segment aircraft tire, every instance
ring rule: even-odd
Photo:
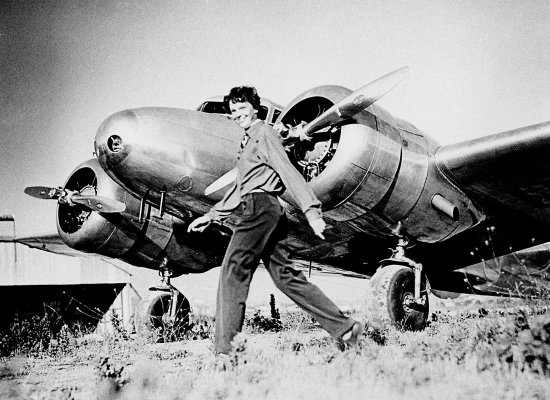
[[[182,340],[189,327],[190,311],[190,304],[186,297],[179,293],[177,299],[177,308],[175,321],[169,322],[169,316],[170,304],[172,300],[172,295],[168,292],[153,292],[141,302],[136,313],[136,330],[139,335],[153,340],[156,342],[169,342]]]
[[[377,270],[377,271],[370,280],[366,298],[367,320],[376,327],[384,329],[389,325],[402,330],[410,330],[417,331],[425,328],[429,313],[429,304],[428,295],[426,291],[426,281],[424,275],[421,287],[421,292],[424,297],[425,305],[410,307],[404,302],[408,298],[414,298],[414,273],[411,268],[401,265],[387,265]]]

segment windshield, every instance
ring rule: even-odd
[[[223,102],[211,101],[205,101],[198,109],[199,111],[207,113],[225,114],[229,114],[227,111]],[[258,114],[258,118],[262,120],[266,119],[268,112],[268,108],[262,105],[261,104]]]

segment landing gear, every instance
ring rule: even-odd
[[[190,304],[186,297],[173,286],[170,283],[171,271],[166,269],[161,269],[160,273],[162,277],[162,285],[150,288],[152,292],[146,299],[142,300],[136,315],[136,329],[139,334],[148,338],[152,338],[155,342],[167,342],[181,340],[189,327],[189,322]]]
[[[404,248],[407,243],[404,239],[401,239],[392,257],[383,261],[381,266],[370,280],[367,292],[367,316],[374,325],[384,327],[390,324],[399,329],[416,331],[424,329],[428,318],[429,304],[426,279],[422,271],[422,266],[404,256]]]

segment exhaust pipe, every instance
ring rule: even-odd
[[[456,206],[441,195],[437,194],[432,197],[431,203],[434,208],[451,218],[454,222],[459,220],[459,210]]]

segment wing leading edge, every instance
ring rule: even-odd
[[[550,224],[550,164],[549,160],[550,148],[550,121],[473,140],[441,147],[437,151],[435,156],[438,167],[459,187],[481,206],[489,217],[505,213],[509,216],[514,215],[531,220],[537,223]]]
[[[548,254],[550,238],[550,166],[548,155],[550,151],[550,121],[473,140],[441,147],[436,152],[435,157],[438,168],[480,208],[487,217],[482,224],[449,240],[427,247],[419,246],[411,252],[433,273],[429,280],[435,288],[457,292],[471,292],[485,294],[512,294],[522,288],[548,285]]]
[[[73,249],[64,243],[59,235],[60,234],[48,234],[36,236],[32,236],[20,238],[0,238],[0,242],[13,242],[22,244],[32,248],[41,250],[52,253],[73,256],[84,256],[87,254],[74,249]]]

